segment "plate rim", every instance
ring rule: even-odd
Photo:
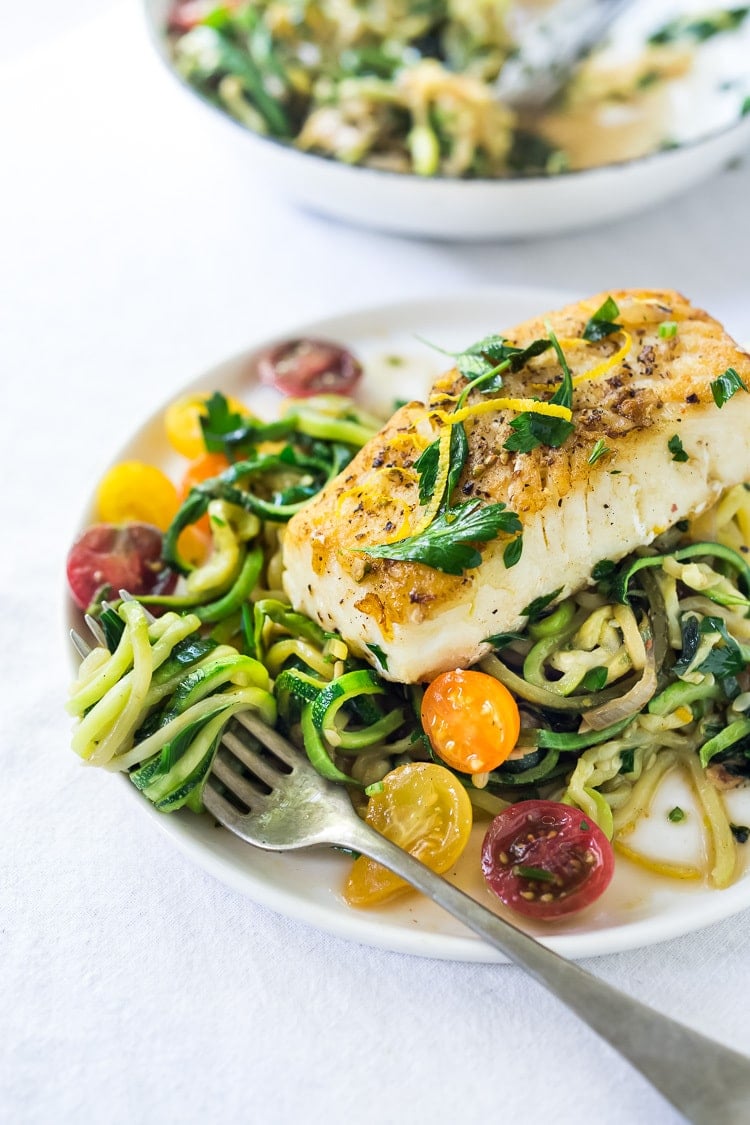
[[[301,899],[291,890],[280,890],[255,873],[251,865],[243,866],[208,849],[198,834],[192,831],[187,813],[164,815],[143,799],[123,774],[119,781],[139,807],[185,856],[220,882],[266,908],[344,940],[392,952],[457,962],[506,963],[508,959],[468,930],[467,935],[441,934],[427,929],[388,925],[387,919],[348,908],[341,899],[334,905]],[[534,302],[536,307],[557,308],[577,298],[568,291],[544,287],[504,284],[441,292],[426,292],[384,302],[358,304],[300,323],[292,321],[269,337],[259,335],[231,356],[217,361],[177,387],[118,447],[108,466],[126,457],[129,447],[143,440],[144,433],[161,419],[166,405],[178,396],[196,390],[217,388],[228,371],[252,360],[259,350],[289,336],[334,332],[336,323],[401,315],[423,306],[473,307],[511,301]],[[750,908],[750,869],[724,890],[708,889],[684,899],[693,909],[674,910],[612,926],[552,935],[534,934],[538,941],[561,955],[574,960],[635,950],[700,931]],[[68,626],[76,625],[79,619],[65,590],[62,615]],[[94,489],[77,522],[74,536],[90,521]]]

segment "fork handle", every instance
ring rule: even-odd
[[[750,1059],[670,1019],[622,993],[551,950],[503,918],[497,916],[361,821],[352,824],[349,839],[332,841],[364,853],[393,871],[448,911],[546,987],[644,1075],[688,1120],[700,1125],[746,1125],[750,1118]]]

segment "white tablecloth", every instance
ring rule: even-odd
[[[254,179],[239,136],[196,109],[151,55],[135,4],[120,4],[103,18],[0,71],[0,225],[1,454],[5,515],[2,553],[2,848],[0,852],[0,1119],[13,1123],[218,1121],[348,1123],[489,1121],[671,1123],[678,1115],[589,1032],[513,967],[434,962],[359,947],[278,916],[218,884],[175,851],[110,776],[81,768],[68,749],[69,723],[62,710],[68,674],[61,610],[64,556],[83,502],[111,454],[149,412],[199,371],[263,334],[352,305],[488,283],[556,286],[582,294],[620,285],[679,287],[749,337],[750,168],[736,167],[677,202],[609,229],[527,244],[466,246],[404,241],[345,228],[290,209]],[[598,959],[594,971],[626,991],[713,1036],[750,1052],[747,914],[651,949]]]

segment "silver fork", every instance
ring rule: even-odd
[[[325,845],[342,846],[364,854],[386,866],[451,913],[550,990],[632,1064],[689,1120],[702,1125],[746,1125],[750,1119],[750,1059],[669,1019],[597,979],[572,962],[567,961],[507,921],[494,914],[367,825],[358,817],[344,788],[321,777],[296,748],[249,713],[237,715],[225,733],[204,790],[203,804],[219,823],[250,844],[268,850],[279,851]]]
[[[304,755],[278,733],[249,713],[237,714],[226,729],[203,791],[204,805],[220,824],[248,843],[266,850],[281,851],[325,845],[346,847],[378,861],[443,907],[547,988],[625,1058],[690,1121],[700,1125],[746,1125],[750,1120],[750,1059],[658,1013],[607,984],[553,952],[506,920],[497,916],[370,827],[355,812],[345,788],[320,776]],[[73,634],[74,645],[82,656],[89,649],[85,641]]]

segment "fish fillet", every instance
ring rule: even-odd
[[[475,498],[486,504],[502,501],[519,516],[523,526],[523,554],[510,570],[502,561],[507,535],[481,545],[482,564],[455,577],[418,563],[372,558],[357,549],[407,537],[418,526],[427,506],[420,506],[415,459],[441,433],[437,408],[452,410],[466,380],[454,369],[435,383],[428,405],[413,402],[401,408],[340,475],[290,521],[284,537],[285,585],[294,607],[341,634],[353,650],[396,681],[427,681],[443,670],[474,664],[489,652],[486,637],[524,626],[520,611],[534,599],[562,587],[561,598],[585,586],[597,561],[619,559],[678,521],[702,512],[728,487],[750,479],[750,394],[740,389],[719,410],[710,383],[731,367],[750,388],[750,356],[726,334],[720,324],[675,292],[612,291],[518,326],[502,334],[519,347],[546,335],[549,324],[560,338],[574,378],[573,433],[559,449],[541,446],[525,454],[504,450],[514,410],[487,408],[464,422],[470,450],[451,502]],[[552,350],[530,361],[518,374],[505,374],[503,388],[492,397],[471,391],[469,405],[504,396],[549,399],[562,378],[561,367]],[[609,295],[618,303],[623,330],[591,345],[580,340],[586,321]],[[677,434],[689,459],[675,460],[667,442]],[[677,334],[665,337],[658,325],[675,321]],[[609,452],[589,463],[598,440]],[[599,375],[578,379],[598,367]]]

